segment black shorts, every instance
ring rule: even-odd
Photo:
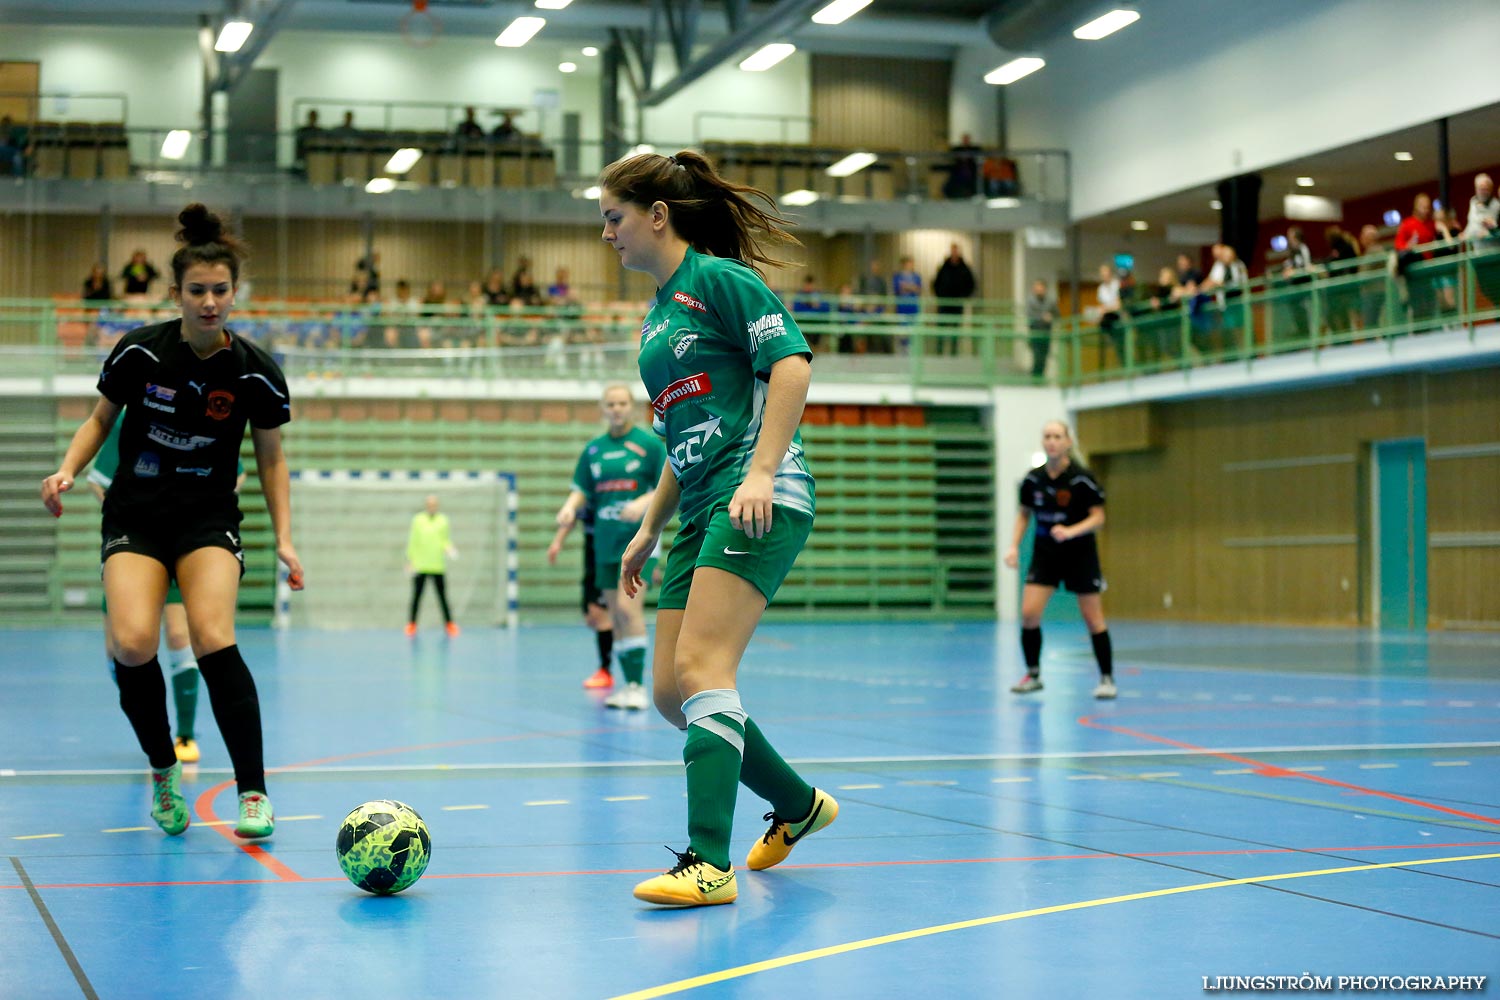
[[[1037,538],[1035,544],[1025,583],[1056,588],[1061,584],[1074,595],[1101,593],[1105,588],[1096,546],[1091,538],[1077,539],[1060,543]]]
[[[230,551],[239,561],[241,579],[244,574],[244,561],[239,526],[243,515],[236,506],[213,511],[192,512],[186,516],[162,517],[159,522],[143,525],[126,521],[106,511],[101,528],[101,564],[114,554],[125,552],[143,555],[154,559],[166,566],[169,580],[175,580],[175,565],[181,557],[200,548],[215,547]]]
[[[581,583],[582,595],[581,610],[584,615],[589,615],[591,606],[606,608],[602,590],[597,586],[596,575],[596,562],[592,535],[586,534],[584,538],[584,571]]]

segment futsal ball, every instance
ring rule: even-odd
[[[378,895],[395,894],[414,884],[425,871],[431,856],[429,832],[421,816],[405,803],[389,800],[377,800],[363,803],[348,814],[338,832],[336,847],[339,864],[350,881],[359,888]]]

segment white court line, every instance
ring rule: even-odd
[[[1174,777],[1180,776],[1180,772],[1146,772],[1134,776],[1139,779],[1150,779]]]
[[[1015,783],[1030,782],[1034,778],[1027,776],[1020,776],[1016,777],[1005,777],[992,779],[992,783]]]
[[[485,804],[466,804],[464,805],[452,805],[440,807],[442,811],[457,811],[480,810],[485,810],[491,808]]]
[[[622,796],[605,796],[602,801],[611,802],[638,801],[645,801],[649,799],[649,796],[643,795],[626,795]]]
[[[1071,775],[1066,779],[1072,781],[1097,780],[1109,780],[1109,777],[1105,775],[1086,774],[1084,775]]]
[[[1000,762],[1042,760],[1104,759],[1162,756],[1200,757],[1217,754],[1320,753],[1353,751],[1471,749],[1500,749],[1500,741],[1474,741],[1466,742],[1300,745],[1203,748],[1199,750],[1159,749],[997,754],[941,754],[900,756],[788,758],[788,763],[802,765],[852,765],[942,762]],[[322,774],[451,771],[498,771],[667,768],[681,771],[681,761],[581,761],[510,763],[357,765],[341,767],[267,768],[267,772],[292,777],[302,774]],[[140,777],[141,769],[62,769],[15,771],[13,777]],[[200,769],[199,774],[233,774],[230,769]]]
[[[1400,765],[1393,763],[1368,763],[1357,765],[1361,769],[1394,769]]]
[[[107,833],[143,832],[154,828],[143,826],[134,826],[136,827],[112,828],[106,828],[100,832]]]
[[[1229,775],[1250,774],[1255,773],[1253,768],[1239,768],[1237,769],[1222,769],[1214,770],[1212,773],[1216,775]]]
[[[869,790],[882,788],[883,786],[879,784],[850,784],[837,786],[839,790],[847,791],[852,790]]]
[[[1434,761],[1431,766],[1438,767],[1458,767],[1469,766],[1469,761]]]
[[[557,800],[535,800],[523,802],[524,806],[530,807],[549,806],[566,805],[571,804],[569,800],[555,799]]]

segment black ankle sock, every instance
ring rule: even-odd
[[[265,791],[262,733],[258,696],[253,679],[236,646],[232,645],[198,658],[199,670],[208,691],[214,716],[231,758],[239,792]]]
[[[612,628],[601,631],[596,631],[596,640],[599,652],[601,668],[608,671],[611,665],[614,634]]]
[[[1112,677],[1112,645],[1107,629],[1098,633],[1090,635],[1095,656],[1102,676],[1107,677]]]
[[[1042,632],[1040,628],[1027,628],[1023,627],[1021,631],[1021,644],[1024,658],[1028,672],[1033,675],[1038,675],[1040,670],[1040,657],[1042,645]]]
[[[177,761],[166,706],[166,686],[158,659],[153,656],[148,662],[137,666],[126,666],[115,660],[115,676],[119,694],[119,704],[135,732],[138,742],[153,768],[166,769]]]

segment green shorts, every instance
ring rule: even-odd
[[[169,586],[164,604],[183,604],[182,596],[176,580],[174,578],[169,581]],[[101,595],[101,612],[107,615],[107,600]]]
[[[596,552],[595,571],[595,586],[602,591],[618,589],[621,570],[621,563],[618,558],[611,562],[600,561]],[[658,559],[654,556],[647,560],[641,574],[643,580],[649,587]]]
[[[751,539],[740,529],[731,527],[727,506],[715,507],[706,523],[688,523],[679,530],[668,557],[663,583],[657,601],[658,609],[685,609],[694,571],[700,566],[712,566],[746,579],[762,592],[769,604],[790,571],[811,532],[814,518],[802,512],[777,505],[773,509],[772,530],[761,539]]]

